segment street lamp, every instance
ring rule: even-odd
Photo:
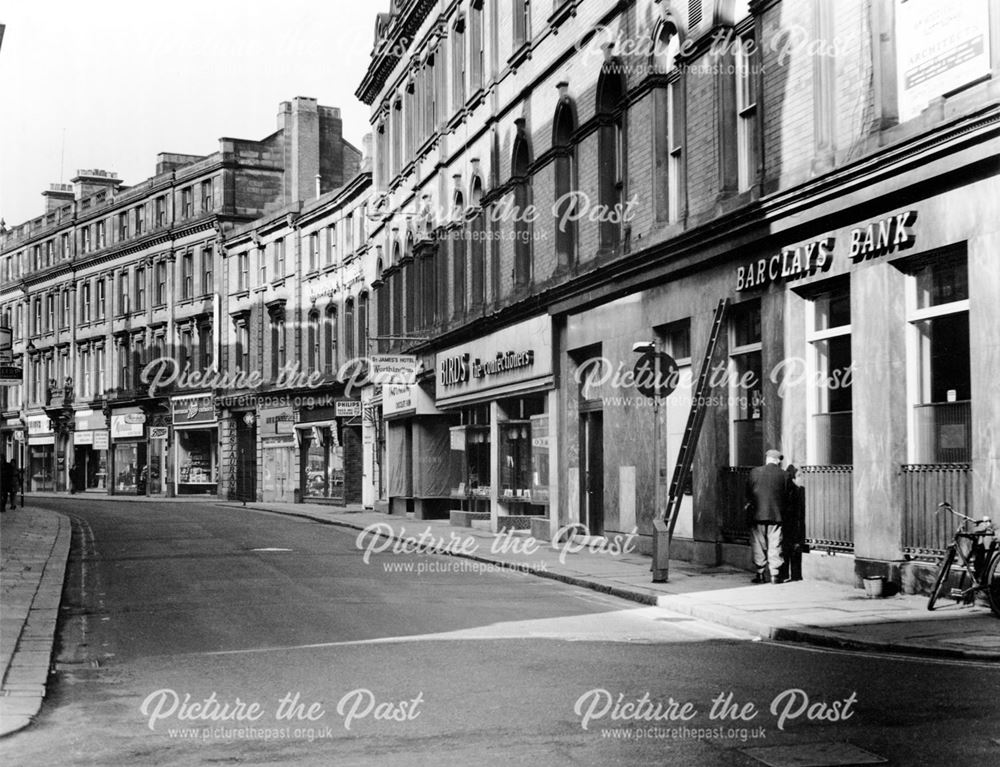
[[[660,415],[661,397],[669,396],[676,384],[677,369],[673,360],[662,351],[660,339],[633,343],[632,351],[641,355],[633,370],[637,391],[652,399],[654,424],[653,447],[654,477],[654,496],[652,570],[653,583],[668,581],[670,532],[665,515],[663,499],[661,455],[662,449],[662,427]],[[673,379],[668,381],[661,380],[665,369]],[[647,381],[652,370],[652,383]]]

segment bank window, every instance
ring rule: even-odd
[[[908,318],[912,328],[913,354],[910,365],[910,396],[913,404],[911,452],[914,463],[965,463],[971,461],[971,371],[968,276],[966,258],[961,256],[922,262],[910,269],[910,289],[908,293]]]
[[[183,216],[186,218],[193,216],[193,191],[191,187],[188,187],[182,190],[182,200]]]
[[[731,426],[731,458],[734,466],[755,466],[763,460],[763,410],[761,320],[760,302],[756,300],[733,306],[730,324],[730,404]]]
[[[70,327],[71,313],[70,295],[69,291],[63,291],[61,295],[62,300],[61,305],[61,314],[60,321],[61,327],[66,328]]]
[[[690,329],[690,319],[688,318],[661,327],[658,332],[661,338],[663,351],[670,355],[678,365],[689,365],[691,354]]]
[[[55,298],[53,294],[46,295],[46,332],[52,332],[56,329],[55,312]]]
[[[811,311],[807,312],[807,336],[809,365],[813,373],[808,379],[812,388],[810,395],[810,440],[811,462],[820,465],[849,465],[853,463],[853,400],[852,391],[853,365],[851,336],[850,285],[845,282],[824,292],[814,294],[811,301]]]

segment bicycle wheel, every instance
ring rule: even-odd
[[[951,566],[956,558],[956,550],[954,544],[948,546],[948,548],[944,559],[941,564],[928,600],[927,609],[933,610],[936,602],[941,593],[942,589],[946,587]]]
[[[1000,617],[1000,552],[996,552],[993,556],[987,568],[984,582],[989,603],[994,614]]]

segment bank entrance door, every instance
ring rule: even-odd
[[[581,489],[580,493],[581,503],[581,519],[591,535],[602,535],[604,530],[603,495],[603,410],[598,410],[580,411],[580,435]]]

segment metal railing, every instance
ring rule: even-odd
[[[853,526],[853,467],[849,465],[812,465],[799,467],[799,480],[804,490],[804,538],[810,548],[834,551],[852,551],[854,547]]]
[[[955,524],[950,515],[938,515],[936,511],[939,503],[946,501],[963,514],[974,517],[971,505],[972,475],[970,463],[939,463],[935,464],[911,464],[902,466],[904,499],[902,543],[903,552],[917,558],[929,559],[940,558],[953,539]]]
[[[749,543],[750,535],[750,525],[744,508],[746,500],[746,483],[753,466],[726,466],[720,468],[720,480],[721,490],[720,507],[722,511],[721,530],[724,541],[730,543]]]

